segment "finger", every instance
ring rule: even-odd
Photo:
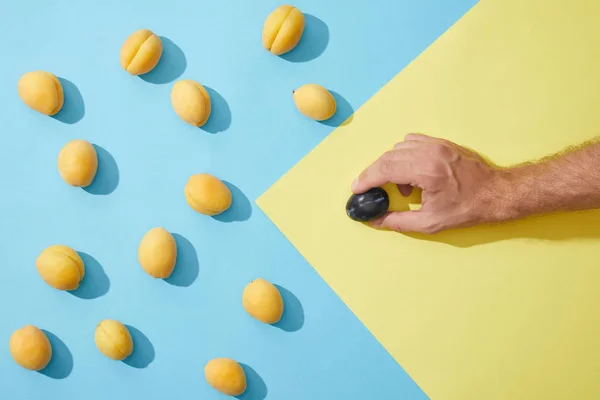
[[[422,141],[418,141],[409,140],[405,141],[399,142],[394,145],[394,150],[403,149],[412,149],[420,147],[423,147],[424,143]]]
[[[378,229],[388,229],[399,232],[433,233],[432,225],[433,226],[430,215],[416,210],[418,211],[391,212],[382,217],[371,222],[371,226]]]
[[[406,197],[410,196],[412,192],[413,188],[411,185],[403,184],[402,184],[397,185],[397,186],[401,194]]]
[[[433,141],[438,139],[424,134],[416,133],[410,133],[405,136],[405,141],[409,140],[412,141],[422,141],[420,142],[427,141]]]
[[[405,141],[412,141],[416,142],[420,141],[422,143],[439,143],[447,145],[456,148],[462,149],[462,147],[451,141],[446,139],[436,137],[432,137],[427,135],[415,133],[406,135]]]
[[[411,170],[411,151],[391,151],[386,153],[377,160],[361,173],[354,181],[352,185],[352,191],[355,193],[363,193],[371,188],[378,187],[390,182],[398,184],[412,184],[415,179],[414,173]]]

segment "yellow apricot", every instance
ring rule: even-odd
[[[177,252],[177,248],[176,243],[172,235],[166,229],[159,227],[155,227],[148,231],[141,240],[138,250],[138,260],[144,271],[154,278],[166,278],[170,276],[176,264]]]
[[[234,360],[227,358],[216,358],[209,361],[204,367],[205,379],[214,389],[226,395],[233,396],[240,396],[246,389],[247,385],[245,373],[242,367]]]
[[[9,349],[12,357],[17,364],[26,369],[38,371],[44,369],[49,362],[52,356],[52,348],[49,340],[43,331],[38,328],[31,325],[27,325],[14,331],[9,340]]]
[[[171,93],[171,101],[173,109],[180,118],[187,123],[197,127],[203,126],[209,118],[211,113],[211,101],[208,91],[200,84],[192,80],[181,80],[174,83]]]
[[[192,175],[188,180],[184,189],[185,198],[190,207],[201,214],[210,215],[217,215],[227,210],[230,206],[232,202],[232,194],[228,187],[219,179],[209,174],[204,173]]]
[[[305,22],[304,16],[302,12],[296,8],[290,5],[282,5],[273,11],[266,19],[263,27],[262,38],[262,42],[265,49],[276,55],[280,55],[288,52],[294,48],[299,42],[302,36],[304,30]]]
[[[94,147],[90,142],[83,140],[72,140],[65,145],[61,150],[58,157],[58,169],[61,177],[69,185],[77,187],[88,187],[92,182],[96,174],[98,165],[98,160],[96,151]]]
[[[242,297],[242,304],[245,310],[253,317],[258,320],[268,324],[273,324],[279,322],[282,316],[284,307],[283,300],[279,291],[273,284],[260,277],[250,282],[244,289]]]
[[[43,71],[32,71],[22,75],[18,83],[18,92],[20,97],[25,104],[34,110],[43,114],[51,116],[59,112],[63,106],[64,102],[64,95],[62,85],[56,76],[51,73]]]
[[[46,284],[58,290],[73,290],[77,289],[85,274],[85,269],[83,261],[77,252],[68,246],[60,245],[52,245],[42,251],[36,260],[36,267],[39,274]]]
[[[133,75],[139,75],[144,74],[152,70],[158,63],[161,57],[163,49],[162,42],[158,36],[148,29],[140,29],[129,36],[122,45],[120,53],[120,62],[123,69]]]
[[[305,116],[314,120],[321,121],[331,118],[336,113],[336,101],[330,92],[322,86],[315,84],[305,84],[293,92],[293,100],[298,110]]]
[[[116,360],[123,360],[133,353],[133,341],[129,331],[123,324],[115,320],[105,319],[97,325],[95,333],[95,343],[100,352],[109,358]]]

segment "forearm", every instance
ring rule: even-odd
[[[592,143],[534,163],[500,170],[495,178],[498,183],[495,195],[498,200],[496,220],[501,221],[560,211],[573,211],[600,208],[600,142]]]

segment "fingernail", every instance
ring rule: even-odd
[[[352,183],[352,189],[355,190],[358,186],[358,178],[357,179],[356,177]]]

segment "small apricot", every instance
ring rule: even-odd
[[[275,55],[280,55],[288,52],[294,48],[299,42],[303,34],[305,23],[305,19],[303,13],[295,7],[288,5],[282,5],[269,14],[263,26],[262,39],[263,47]]]
[[[68,246],[62,245],[52,245],[42,251],[36,260],[36,268],[39,274],[46,284],[58,290],[74,290],[78,288],[85,275],[85,269],[83,261],[77,252]]]
[[[242,304],[245,310],[254,318],[267,324],[273,324],[279,322],[283,314],[284,306],[282,297],[278,289],[271,283],[262,278],[258,278],[250,282],[244,289],[242,297]]]
[[[155,278],[166,278],[170,276],[174,269],[176,263],[177,253],[177,248],[176,243],[173,237],[168,231],[161,227],[155,227],[148,231],[141,240],[138,250],[138,260],[141,266],[146,273]]]
[[[45,333],[37,327],[31,325],[27,325],[16,330],[11,336],[9,342],[9,347],[10,353],[13,359],[17,364],[26,369],[38,371],[44,369],[47,365],[52,357],[52,348],[49,340]]]
[[[64,102],[64,95],[62,86],[58,78],[53,73],[42,71],[32,71],[22,75],[18,83],[18,92],[20,97],[25,104],[34,110],[40,113],[51,116],[56,114],[62,109]]]
[[[214,389],[226,395],[233,396],[240,396],[246,389],[247,385],[245,373],[240,364],[233,360],[228,358],[216,358],[209,361],[204,367],[205,379]]]
[[[322,86],[317,84],[305,84],[293,92],[293,99],[298,110],[305,116],[317,121],[322,121],[330,118],[336,113],[336,102],[332,94]]]
[[[227,210],[232,205],[232,195],[230,189],[219,179],[209,174],[204,173],[192,175],[188,180],[184,189],[185,198],[190,207],[201,214],[210,215],[217,215]]]
[[[187,123],[197,127],[203,126],[209,118],[211,113],[211,100],[208,91],[200,84],[192,80],[181,80],[174,83],[171,93],[171,100],[172,106],[175,112],[181,119]]]
[[[66,144],[61,150],[58,157],[58,168],[61,178],[68,184],[75,187],[87,187],[92,183],[96,175],[98,164],[98,159],[96,151],[93,145],[89,142],[85,140],[72,140]]]
[[[116,360],[123,360],[133,353],[133,341],[129,330],[120,322],[115,320],[105,319],[97,325],[95,333],[95,343],[100,352],[109,358]]]
[[[162,55],[163,48],[161,39],[151,31],[147,29],[140,29],[129,36],[122,45],[120,53],[120,62],[123,69],[133,75],[142,75],[152,70],[158,63]]]

